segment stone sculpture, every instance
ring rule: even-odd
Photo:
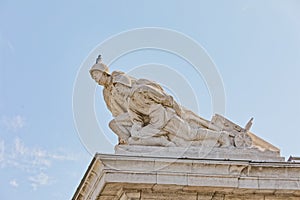
[[[136,79],[127,75],[123,72],[115,71],[110,74],[108,66],[102,63],[100,55],[90,70],[91,77],[100,85],[104,87],[103,92],[103,96],[107,107],[115,118],[109,122],[109,126],[118,136],[120,145],[166,146],[193,146],[208,145],[216,147],[251,147],[253,139],[247,134],[251,126],[252,118],[244,129],[219,115],[215,115],[211,121],[204,119],[180,105],[174,100],[172,96],[168,95],[158,83],[144,79]]]

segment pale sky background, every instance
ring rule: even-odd
[[[223,80],[226,97],[226,117],[243,126],[250,118],[254,117],[252,132],[281,149],[281,154],[287,158],[291,155],[300,156],[300,132],[299,128],[300,112],[300,2],[296,0],[265,0],[175,1],[57,1],[29,1],[0,0],[0,199],[71,199],[92,158],[80,141],[73,119],[72,104],[73,86],[81,64],[93,48],[111,36],[133,28],[154,27],[168,28],[182,33],[192,38],[204,47],[216,65]],[[191,70],[191,66],[175,56],[167,53],[153,50],[144,50],[125,55],[110,66],[112,70],[128,71],[135,67],[149,62],[161,63],[177,70],[191,84],[197,95],[199,106],[198,114],[210,119],[212,115],[211,100],[204,81]],[[106,126],[111,118],[101,99],[101,87],[96,90],[96,110],[100,125],[113,144],[117,141],[113,134]],[[112,147],[102,153],[113,153]],[[105,144],[99,141],[100,146]]]

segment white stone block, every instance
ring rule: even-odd
[[[188,175],[188,185],[193,186],[202,186],[221,187],[234,187],[234,188],[238,187],[238,178],[236,177],[228,177],[210,176],[192,175]]]
[[[163,174],[159,173],[161,174],[157,174],[157,184],[169,184],[180,185],[184,185],[182,186],[188,185],[187,176],[186,174]]]
[[[257,189],[259,188],[259,182],[257,177],[240,177],[238,180],[238,188],[242,188]]]
[[[134,173],[118,172],[120,173],[113,172],[115,173],[107,173],[106,176],[106,182],[110,182],[115,183],[117,182],[122,183],[144,183],[155,184],[156,182],[156,174],[154,173],[149,173],[145,174],[141,173]]]

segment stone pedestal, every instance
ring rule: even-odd
[[[73,198],[77,200],[89,199],[104,200],[148,200],[152,199],[167,200],[181,199],[190,200],[204,200],[208,199],[221,200],[246,199],[264,200],[279,199],[285,199],[296,200],[300,199],[300,163],[285,162],[280,159],[272,161],[256,161],[244,159],[196,158],[182,158],[157,156],[151,155],[146,156],[138,155],[113,155],[97,154],[91,163]]]

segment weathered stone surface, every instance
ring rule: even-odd
[[[220,199],[224,200],[243,199],[300,199],[300,163],[280,162],[260,162],[233,160],[205,159],[179,159],[152,157],[144,157],[97,154],[94,159],[82,182],[74,196],[73,199],[171,199]],[[97,176],[92,176],[89,174],[97,174]],[[139,170],[134,166],[140,166]]]
[[[115,153],[119,155],[147,156],[163,157],[178,158],[191,158],[226,159],[237,160],[260,161],[284,161],[284,157],[280,157],[280,153],[277,151],[273,151],[269,150],[261,151],[255,148],[250,148],[252,149],[246,148],[247,149],[239,148],[230,148],[208,147],[195,147],[191,146],[187,147],[166,147],[144,146],[121,145],[117,145],[115,148]]]
[[[115,155],[96,154],[72,199],[77,200],[84,200],[88,199],[97,200],[148,200],[152,199],[165,200],[208,200],[223,200],[252,199],[257,200],[278,199],[300,199],[300,163],[292,162],[284,162],[284,158],[279,155],[281,150],[258,137],[249,131],[252,124],[252,119],[243,128],[220,115],[214,115],[211,121],[202,118],[191,111],[181,106],[156,83],[145,79],[138,80],[123,73],[115,71],[110,74],[107,66],[101,62],[100,56],[90,71],[92,78],[100,85],[104,86],[104,99],[114,118],[109,124],[110,128],[119,136],[119,145],[115,146]]]
[[[109,126],[119,138],[119,144],[126,145],[154,146],[173,147],[187,147],[191,146],[211,148],[216,147],[257,149],[260,151],[268,150],[277,151],[277,148],[271,145],[249,132],[253,118],[246,124],[245,128],[243,128],[220,115],[215,114],[210,121],[199,116],[192,111],[178,104],[171,95],[167,94],[161,86],[156,82],[144,79],[136,79],[123,72],[117,71],[109,73],[109,67],[102,62],[100,55],[90,70],[90,75],[99,85],[103,86],[103,96],[106,104],[114,119],[109,122]]]

